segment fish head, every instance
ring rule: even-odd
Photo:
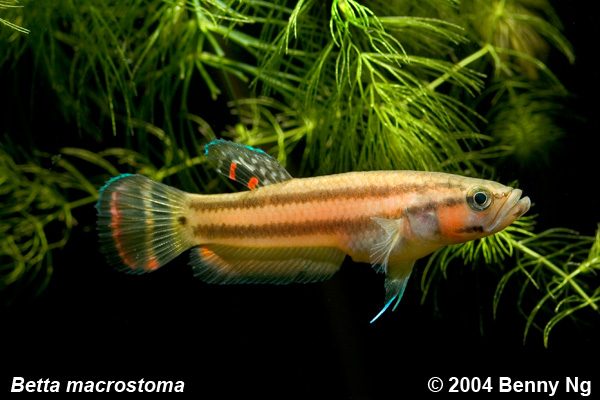
[[[522,190],[506,186],[493,181],[469,179],[464,181],[458,197],[459,201],[443,210],[438,214],[440,234],[450,243],[462,243],[491,235],[501,231],[511,224],[529,210],[532,201],[527,197],[522,197]]]

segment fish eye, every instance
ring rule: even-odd
[[[483,211],[487,209],[491,205],[493,197],[491,193],[487,188],[483,187],[476,186],[476,187],[471,188],[467,194],[467,203],[472,210],[479,211]]]

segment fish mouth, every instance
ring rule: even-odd
[[[518,189],[512,189],[510,193],[491,222],[489,226],[485,228],[485,232],[492,234],[501,231],[529,210],[531,203],[529,197],[521,198],[522,190]]]

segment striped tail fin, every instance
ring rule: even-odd
[[[159,183],[140,175],[124,174],[108,181],[100,191],[100,196],[96,205],[98,213],[98,228],[102,252],[106,254],[108,262],[127,272],[136,273],[144,273],[156,270],[192,246],[186,231],[187,193],[172,187]]]

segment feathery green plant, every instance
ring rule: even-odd
[[[120,147],[98,151],[64,148],[54,170],[41,169],[35,161],[15,162],[5,148],[0,155],[3,165],[0,193],[14,205],[2,208],[2,285],[10,287],[28,270],[41,270],[51,265],[50,250],[65,245],[73,224],[71,208],[93,202],[96,184],[117,173],[116,164],[160,180],[175,175],[184,190],[208,192],[219,182],[205,171],[201,145],[218,131],[245,143],[262,146],[284,163],[299,162],[301,174],[323,174],[352,170],[383,169],[438,170],[473,176],[494,177],[495,168],[489,161],[513,156],[525,163],[534,155],[533,145],[542,149],[563,132],[548,129],[552,124],[555,100],[567,92],[544,61],[551,46],[573,61],[573,50],[561,33],[559,20],[546,0],[405,0],[392,2],[379,0],[269,0],[126,0],[114,3],[99,0],[23,1],[24,8],[11,8],[10,20],[32,29],[28,35],[0,30],[0,69],[15,65],[26,51],[34,57],[36,74],[51,84],[65,120],[74,119],[80,136],[102,143],[109,131]],[[524,277],[518,305],[526,308],[526,293],[543,296],[527,314],[525,336],[545,313],[544,343],[554,324],[584,307],[598,308],[598,289],[591,277],[597,266],[598,240],[557,229],[534,234],[532,218],[526,218],[499,234],[478,241],[445,248],[428,259],[422,279],[424,297],[455,260],[473,264],[516,264],[500,280],[493,308],[514,278]],[[66,234],[48,245],[46,228],[54,221],[62,221]],[[85,178],[67,159],[94,165],[94,178]],[[213,109],[228,104],[233,115],[225,121],[215,119]],[[0,1],[0,12],[9,5]]]
[[[550,331],[558,322],[575,312],[586,307],[599,311],[600,293],[600,286],[594,285],[597,273],[600,268],[600,228],[596,232],[595,237],[586,237],[566,229],[554,228],[535,235],[530,235],[512,243],[513,247],[523,253],[517,260],[517,265],[503,276],[498,286],[494,300],[494,310],[496,310],[501,295],[508,281],[516,274],[522,274],[524,279],[518,303],[521,308],[525,292],[533,288],[542,293],[542,297],[529,312],[521,311],[528,316],[524,336],[525,340],[537,314],[542,308],[547,307],[553,315],[543,328],[544,345],[548,346]]]
[[[24,28],[17,23],[9,22],[11,21],[1,18],[0,19],[0,24],[2,24],[9,28],[13,29],[18,32],[26,34],[29,33],[29,29]],[[0,1],[0,11],[13,8],[18,8],[23,6],[21,6],[17,5],[16,1],[12,2],[6,1]]]
[[[71,210],[96,200],[98,190],[71,163],[59,156],[52,157],[48,154],[36,153],[35,157],[44,159],[51,165],[43,167],[32,161],[18,163],[10,153],[16,153],[15,148],[9,149],[0,145],[0,291],[17,286],[27,286],[34,282],[35,291],[40,292],[47,284],[53,269],[52,250],[66,245],[75,222]],[[67,196],[77,199],[71,201]]]

